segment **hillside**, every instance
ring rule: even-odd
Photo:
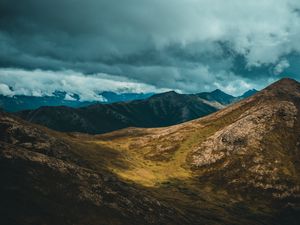
[[[1,201],[0,205],[1,215],[1,224],[11,225],[16,224],[99,224],[178,224],[189,223],[177,209],[158,200],[150,195],[146,189],[141,188],[136,185],[126,183],[110,172],[104,162],[98,165],[101,169],[93,169],[94,165],[80,156],[78,152],[83,153],[95,149],[93,145],[80,146],[80,139],[76,144],[71,136],[51,131],[47,129],[29,124],[7,114],[0,112],[0,163],[1,167],[0,174],[1,184],[0,191]],[[122,158],[112,149],[97,145],[97,151],[107,157]],[[177,215],[176,219],[172,215]]]
[[[248,217],[252,221],[245,224],[298,224],[300,212],[300,135],[300,84],[294,80],[284,79],[277,82],[255,95],[208,116],[200,119],[171,127],[159,129],[127,129],[100,136],[94,141],[109,146],[114,146],[119,149],[122,154],[126,154],[131,169],[123,170],[114,170],[123,178],[151,187],[167,187],[168,191],[173,190],[179,191],[180,194],[171,193],[175,198],[184,199],[182,207],[188,210],[190,203],[194,209],[203,210],[212,202],[224,204],[223,207],[228,214],[228,208],[245,216],[236,215],[239,219]],[[203,209],[203,201],[207,203]]]
[[[1,205],[7,224],[17,224],[21,220],[25,224],[39,223],[50,224],[59,224],[63,221],[67,224],[249,224],[298,224],[300,217],[300,83],[290,79],[282,79],[253,96],[203,118],[169,127],[159,128],[129,128],[101,135],[67,134],[52,131],[23,121],[7,114],[1,114],[0,127],[1,151],[0,155],[1,165],[1,179],[3,183],[0,193],[5,200]]]

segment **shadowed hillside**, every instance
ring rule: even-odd
[[[70,136],[50,131],[41,127],[36,127],[4,113],[0,113],[0,163],[1,167],[0,174],[1,184],[0,191],[1,201],[0,205],[1,215],[1,224],[120,224],[177,224],[190,223],[177,209],[158,200],[150,195],[148,191],[135,185],[125,183],[115,175],[110,172],[105,161],[98,165],[101,169],[94,169],[93,163],[84,159],[79,155],[96,149],[101,155],[115,159],[123,157],[112,149],[103,146],[81,145],[82,140],[74,139]]]

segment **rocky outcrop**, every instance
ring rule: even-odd
[[[210,137],[192,152],[193,156],[192,165],[197,167],[206,166],[217,162],[227,157],[229,157],[233,154],[237,154],[241,155],[245,154],[249,151],[255,151],[253,150],[264,151],[261,148],[261,140],[270,132],[275,128],[276,123],[280,123],[288,129],[293,128],[298,111],[294,104],[290,102],[285,101],[281,102],[275,102],[274,104],[264,105],[258,107],[252,108],[241,115],[237,120],[237,121],[218,131]]]
[[[298,163],[300,159],[300,136],[299,138],[300,128],[299,123],[300,119],[300,115],[299,111],[300,107],[300,86],[297,82],[290,80],[284,80],[269,87],[247,101],[251,103],[251,107],[246,109],[244,102],[238,103],[241,107],[232,106],[233,110],[230,111],[231,106],[218,114],[223,113],[223,117],[237,110],[244,111],[239,116],[199,144],[194,147],[189,155],[188,160],[194,171],[199,171],[200,177],[204,176],[215,182],[224,184],[227,186],[236,190],[245,190],[255,192],[263,191],[266,195],[270,195],[275,199],[300,198],[300,173]]]

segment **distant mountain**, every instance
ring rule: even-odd
[[[107,101],[103,103],[108,103],[123,102],[135,100],[138,100],[145,99],[150,97],[155,94],[153,93],[123,93],[121,94],[113,92],[109,92],[105,91],[107,92],[103,92],[99,94],[104,97]]]
[[[204,92],[196,94],[199,97],[205,99],[209,101],[215,101],[220,103],[224,105],[227,105],[233,103],[236,98],[234,96],[227,94],[224,92],[218,89],[215,90],[211,92]]]
[[[184,122],[205,116],[216,111],[238,99],[219,90],[210,93],[190,94],[179,94],[173,91],[154,95],[147,99],[125,102],[121,102],[110,104],[94,104],[89,106],[76,109],[68,107],[42,107],[35,110],[29,110],[18,112],[17,115],[26,120],[35,123],[46,126],[55,130],[69,132],[80,132],[98,134],[112,131],[128,127],[157,127],[168,126]]]
[[[238,101],[249,97],[257,93],[258,92],[256,89],[252,89],[247,91],[240,96],[235,97],[235,96],[230,95],[218,89],[215,90],[211,92],[204,92],[196,94],[198,96],[201,98],[205,99],[212,102],[217,102],[225,106],[233,103]]]
[[[87,106],[98,103],[109,104],[119,102],[124,102],[136,100],[140,100],[145,99],[151,97],[155,93],[118,93],[106,91],[98,94],[103,97],[105,101],[81,101],[79,96],[75,94],[70,95],[65,92],[55,91],[52,96],[27,96],[23,95],[9,96],[0,95],[0,108],[2,108],[8,112],[15,112],[25,110],[33,110],[43,106],[66,106],[76,108]],[[257,92],[255,89],[247,91],[244,95],[238,97],[234,97],[225,93],[218,89],[212,92],[205,92],[197,94],[196,95],[201,98],[206,100],[212,102],[220,103],[223,107],[235,101],[248,97]]]
[[[136,127],[161,127],[176,124],[204,116],[216,111],[222,106],[202,99],[195,95],[183,95],[172,91],[155,95],[147,99],[127,102],[122,102],[110,104],[96,104],[85,107],[75,109],[70,107],[60,106],[62,107],[42,107],[38,109],[18,112],[17,115],[28,121],[46,126],[52,129],[61,131],[95,133],[102,133],[133,126]]]
[[[73,107],[80,107],[92,104],[91,102],[82,102],[75,99],[73,100],[66,100],[64,95],[56,93],[52,96],[44,96],[40,97],[32,96],[19,95],[13,96],[12,97],[0,95],[0,107],[4,109],[5,111],[9,112],[13,112],[30,109],[36,109],[42,106],[56,106],[63,105]]]
[[[100,102],[94,101],[80,101],[80,96],[76,95],[69,96],[66,92],[57,92],[59,91],[53,93],[53,96],[45,96],[37,97],[33,96],[17,95],[12,97],[0,95],[0,107],[4,109],[5,111],[10,112],[14,112],[24,110],[31,110],[36,109],[43,106],[65,106],[72,107],[76,108],[86,106]],[[107,104],[111,103],[124,101],[128,101],[147,98],[153,95],[153,93],[125,93],[119,94],[112,92],[103,92],[99,94],[105,99],[105,102],[101,102]]]
[[[238,98],[242,99],[247,98],[257,93],[258,91],[256,89],[252,89],[247,91],[242,95],[238,97]]]

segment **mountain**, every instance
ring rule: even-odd
[[[23,110],[33,110],[43,106],[65,106],[72,107],[76,108],[91,105],[100,102],[98,101],[81,101],[80,96],[76,95],[69,96],[66,92],[55,91],[52,96],[28,96],[22,95],[8,96],[0,95],[0,107],[4,109],[5,111],[10,112],[15,112]],[[128,101],[140,99],[145,99],[153,95],[153,93],[125,93],[119,94],[112,92],[103,92],[99,94],[104,98],[105,102],[101,103],[111,103],[124,101]]]
[[[173,126],[160,128],[128,128],[101,135],[92,135],[77,133],[61,133],[29,123],[6,113],[0,113],[0,165],[1,221],[5,224],[120,224],[230,224],[238,225],[247,224],[297,225],[300,221],[300,83],[290,79],[282,79],[247,99],[242,100],[205,117]],[[176,93],[169,92],[173,99]]]
[[[111,92],[105,91],[107,92],[101,92],[100,95],[104,97],[106,100],[105,104],[106,103],[124,102],[135,100],[140,100],[145,99],[150,97],[155,94],[153,93],[124,93],[118,94],[120,93]]]
[[[60,92],[56,92],[53,96],[44,96],[40,97],[32,96],[19,95],[13,96],[8,96],[0,95],[0,107],[4,109],[5,111],[10,112],[14,112],[24,110],[32,109],[36,109],[40,107],[45,105],[50,106],[66,105],[72,107],[80,107],[85,106],[91,104],[90,102],[82,102],[75,99],[73,100],[66,100],[65,97],[65,93]]]
[[[300,84],[294,80],[288,79],[282,79],[251,97],[233,104],[224,109],[205,117],[175,126],[157,129],[148,129],[130,128],[94,137],[94,142],[99,143],[119,149],[120,153],[126,155],[129,169],[119,169],[113,170],[121,177],[141,185],[155,187],[166,198],[175,205],[180,205],[181,210],[198,212],[199,217],[206,213],[207,218],[219,219],[219,221],[199,222],[194,224],[226,224],[229,220],[233,224],[298,224],[300,216]]]
[[[244,99],[249,97],[257,93],[258,91],[255,89],[251,89],[245,92],[245,93],[238,97],[240,99]]]
[[[215,90],[211,92],[204,92],[196,94],[198,96],[203,99],[207,100],[211,102],[217,102],[225,106],[246,98],[250,97],[258,92],[256,89],[251,89],[242,94],[242,95],[235,97],[224,92],[218,89]]]
[[[103,101],[84,101],[80,100],[80,96],[75,94],[70,95],[65,92],[59,91],[55,91],[52,96],[28,96],[22,95],[8,96],[0,95],[0,108],[1,108],[8,112],[14,112],[26,110],[34,110],[44,106],[64,106],[76,108],[87,106],[99,103],[105,104],[109,104],[119,102],[126,102],[136,100],[142,100],[151,97],[155,93],[118,93],[107,91],[98,94],[103,98]],[[214,90],[216,91],[196,94],[204,99],[221,104],[225,106],[231,103],[235,100],[233,96],[227,94],[219,90]],[[243,95],[236,98],[238,100],[248,97],[255,93],[256,90],[252,89],[254,90],[250,90]]]
[[[198,93],[197,96],[203,99],[210,101],[214,101],[219,103],[225,105],[231,104],[236,98],[234,96],[227,94],[224,92],[218,89],[215,90],[211,92],[206,92]]]
[[[19,112],[17,115],[26,120],[34,123],[40,124],[59,131],[80,132],[96,134],[107,132],[128,127],[161,127],[176,124],[204,116],[216,111],[223,106],[217,103],[212,103],[202,99],[195,95],[188,95],[180,94],[173,91],[155,95],[147,99],[127,102],[122,102],[110,104],[98,104],[76,109],[68,107],[42,107],[36,110]]]
[[[25,120],[45,126],[55,130],[67,132],[80,132],[94,134],[98,134],[112,131],[128,127],[160,127],[173,125],[205,116],[218,110],[225,107],[225,106],[241,99],[241,97],[234,97],[218,90],[209,93],[191,94],[179,94],[173,91],[163,93],[154,95],[146,99],[126,102],[119,102],[111,104],[95,104],[88,106],[75,109],[70,107],[61,106],[57,107],[42,107],[35,110],[28,110],[15,113]]]

